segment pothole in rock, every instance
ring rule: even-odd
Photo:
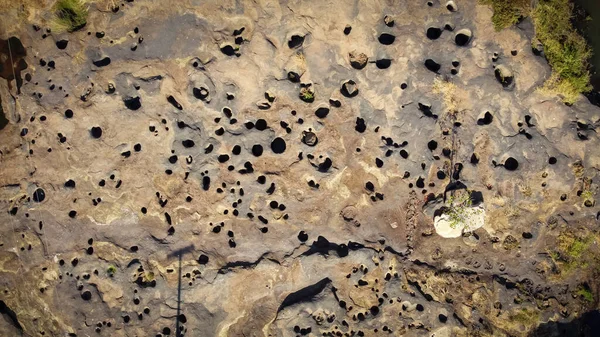
[[[494,73],[496,78],[498,82],[502,84],[503,88],[507,89],[508,90],[512,89],[514,86],[514,76],[512,72],[507,66],[503,65],[499,65],[495,67]]]
[[[193,93],[194,97],[201,100],[205,100],[209,95],[209,90],[203,87],[198,88],[194,87],[193,89]]]
[[[426,32],[426,36],[431,40],[435,40],[439,38],[441,36],[442,32],[442,30],[436,27],[429,27]]]
[[[427,59],[424,63],[425,67],[429,70],[435,73],[436,73],[441,69],[441,65],[436,62],[432,59]]]
[[[131,110],[138,110],[141,106],[141,100],[139,96],[135,96],[137,97],[127,97],[123,99],[123,101],[126,107]]]
[[[380,59],[375,62],[377,67],[377,68],[382,69],[386,69],[390,67],[392,62],[392,60],[390,59]]]
[[[484,111],[486,112],[481,113],[477,120],[477,124],[480,125],[487,125],[491,124],[493,120],[493,115],[488,111]]]
[[[305,39],[305,37],[300,35],[292,35],[290,39],[288,41],[288,47],[291,49],[298,48],[296,47],[301,47]]]
[[[471,41],[472,37],[472,33],[470,29],[465,28],[458,31],[455,36],[455,41],[456,45],[461,46],[465,46]]]
[[[359,94],[358,93],[358,88],[354,80],[348,80],[343,83],[341,88],[340,91],[344,96],[348,98],[354,97]]]
[[[320,107],[315,111],[315,115],[319,118],[325,118],[329,113],[330,109],[326,107]]]
[[[390,45],[394,43],[396,37],[394,35],[386,33],[382,33],[378,38],[378,40],[381,44],[386,45]]]
[[[458,9],[454,1],[447,1],[446,4],[446,9],[449,11],[454,12],[458,10]]]
[[[315,146],[318,142],[318,139],[315,133],[310,129],[307,131],[303,131],[302,142],[307,145],[313,147],[311,146]]]
[[[518,161],[514,158],[512,157],[508,157],[505,161],[503,165],[506,170],[513,171],[517,170],[519,165]]]
[[[359,70],[364,68],[368,62],[368,58],[366,54],[354,51],[350,53],[349,52],[349,57],[350,63],[352,67]]]

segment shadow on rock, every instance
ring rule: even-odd
[[[587,337],[598,336],[598,332],[600,331],[600,311],[596,310],[587,312],[581,316],[569,322],[550,322],[541,324],[529,334],[529,337]]]

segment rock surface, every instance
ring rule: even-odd
[[[177,1],[177,5],[149,1],[91,2],[86,27],[72,33],[54,33],[48,24],[53,14],[44,1],[24,14],[18,5],[0,13],[0,100],[8,123],[0,132],[0,336],[176,336],[176,321],[185,336],[523,336],[557,332],[555,325],[592,332],[599,297],[598,190],[600,109],[583,99],[569,107],[537,90],[551,72],[545,60],[533,54],[527,25],[495,32],[491,24],[491,10],[473,0],[380,2],[376,1]],[[433,223],[452,209],[449,197],[465,192],[470,199],[454,211],[483,207],[477,229],[460,228],[455,238],[439,236]],[[21,45],[12,65],[6,47]]]

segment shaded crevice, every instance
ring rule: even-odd
[[[22,333],[23,332],[23,328],[20,323],[15,312],[9,307],[8,307],[4,301],[0,300],[0,314],[1,314],[6,317],[8,322],[9,322],[17,329]]]
[[[229,262],[219,268],[217,272],[220,274],[225,274],[235,269],[244,269],[253,268],[257,266],[262,260],[266,259],[275,263],[280,264],[280,262],[273,258],[266,258],[268,253],[263,253],[257,260],[253,261],[235,261]]]
[[[286,296],[286,297],[278,308],[277,313],[281,312],[285,308],[294,304],[302,302],[310,301],[314,297],[323,291],[332,281],[327,277],[322,279],[316,283],[305,287]]]

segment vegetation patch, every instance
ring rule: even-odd
[[[531,9],[529,0],[480,0],[481,3],[491,6],[493,11],[492,21],[495,28],[498,31],[511,26],[519,22],[524,17],[528,16]]]
[[[563,231],[558,237],[556,248],[552,251],[549,252],[549,255],[559,268],[562,275],[565,275],[577,269],[586,268],[591,264],[596,266],[600,260],[600,256],[594,248],[593,242],[597,239],[593,234],[583,234],[577,235],[570,231]]]
[[[114,276],[114,275],[117,271],[116,267],[112,265],[110,265],[107,269],[107,273],[110,277]]]
[[[51,26],[53,31],[58,32],[62,32],[66,31],[71,32],[77,31],[85,26],[87,22],[88,11],[88,7],[85,0],[58,0],[53,8],[54,16]]]
[[[591,290],[586,284],[579,286],[576,292],[577,295],[582,299],[588,302],[594,302],[594,298],[593,294]]]
[[[572,5],[569,0],[544,0],[537,2],[536,8],[530,8],[530,0],[480,0],[484,4],[490,5],[494,12],[492,19],[495,29],[500,30],[516,23],[524,16],[531,16],[535,27],[536,39],[540,41],[544,48],[544,54],[553,70],[552,74],[541,89],[546,93],[559,95],[565,103],[572,104],[577,100],[580,94],[591,91],[589,65],[589,59],[591,55],[591,51],[585,40],[570,23],[573,13]]]
[[[531,326],[535,325],[539,323],[540,315],[538,311],[530,309],[524,308],[519,309],[521,310],[516,310],[508,316],[510,321],[522,324],[525,326]]]
[[[458,196],[450,196],[448,199],[448,207],[445,213],[449,216],[449,224],[451,228],[456,228],[463,225],[466,232],[471,228],[475,226],[473,217],[482,213],[481,208],[473,208],[471,194],[467,192],[461,194]]]
[[[553,70],[552,77],[544,84],[544,89],[561,95],[565,103],[572,103],[576,101],[580,93],[591,91],[589,66],[588,61],[591,56],[591,51],[585,40],[575,29],[571,24],[572,6],[568,0],[548,0],[539,2],[532,14],[535,27],[536,38],[544,45],[544,53]]]

